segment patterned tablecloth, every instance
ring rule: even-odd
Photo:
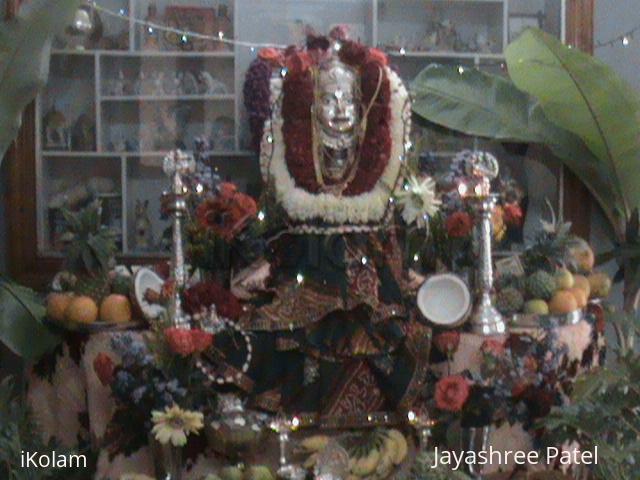
[[[35,366],[31,374],[28,398],[34,413],[47,439],[54,437],[63,445],[70,448],[76,448],[82,443],[89,445],[98,452],[97,470],[93,478],[101,480],[118,480],[123,473],[132,472],[153,475],[153,461],[148,448],[143,448],[128,457],[117,455],[111,459],[106,450],[100,448],[111,417],[114,411],[114,404],[109,389],[100,383],[93,368],[94,359],[101,352],[109,353],[113,358],[117,358],[111,347],[111,336],[124,334],[105,332],[89,336],[71,335],[56,354],[44,359]],[[571,368],[573,373],[600,362],[603,348],[600,320],[595,317],[589,321],[584,320],[575,325],[551,328],[512,330],[511,335],[523,336],[536,342],[547,342],[557,354],[564,356],[563,368]],[[453,373],[476,369],[481,363],[481,346],[485,338],[462,332],[457,351],[449,362],[434,362],[433,367],[435,372]],[[494,449],[519,449],[528,450],[532,448],[532,440],[519,423],[511,426],[505,424],[491,433],[490,442]],[[213,456],[201,455],[185,474],[185,479],[199,479],[213,471],[215,460]],[[131,335],[142,336],[145,332],[126,332]],[[501,469],[510,469],[509,464]],[[490,467],[494,472],[498,467]]]

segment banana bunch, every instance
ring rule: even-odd
[[[393,429],[377,429],[364,435],[349,435],[339,441],[345,448],[349,454],[349,469],[350,475],[347,480],[358,480],[362,479],[373,480],[382,480],[388,478],[396,467],[402,463],[408,452],[407,440],[399,430]],[[320,453],[329,443],[330,437],[323,435],[317,435],[304,440],[301,445],[309,455],[305,464],[305,468],[313,468],[317,461]]]

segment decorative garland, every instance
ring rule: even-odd
[[[278,115],[277,105],[273,106],[272,120],[265,123],[261,149],[261,164],[265,179],[273,182],[277,197],[292,220],[307,222],[318,220],[332,224],[358,224],[380,222],[388,211],[391,196],[399,184],[401,167],[405,154],[405,145],[408,141],[410,118],[410,106],[406,89],[397,74],[386,66],[386,57],[380,50],[368,48],[354,42],[344,42],[339,52],[342,61],[360,70],[363,104],[373,102],[368,118],[367,128],[359,154],[361,158],[357,173],[342,196],[318,193],[319,187],[315,178],[313,161],[311,107],[313,99],[313,81],[311,68],[328,55],[321,47],[304,51],[290,49],[282,61],[287,71],[280,96],[278,82],[271,81],[272,98],[280,98],[282,115]],[[324,46],[321,39],[315,38],[315,45]],[[375,90],[380,90],[374,100]]]

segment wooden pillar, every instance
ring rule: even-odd
[[[593,202],[590,194],[582,182],[571,172],[565,168],[564,172],[563,195],[564,217],[567,221],[571,221],[573,225],[573,231],[578,235],[588,239],[590,231],[590,225]],[[593,54],[594,34],[594,0],[566,0],[566,43],[588,53]]]

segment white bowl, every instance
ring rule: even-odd
[[[417,294],[417,304],[424,317],[431,322],[439,326],[452,327],[462,324],[466,319],[471,309],[471,295],[468,287],[464,281],[456,275],[447,273],[448,274],[438,274],[430,276],[422,285]]]

